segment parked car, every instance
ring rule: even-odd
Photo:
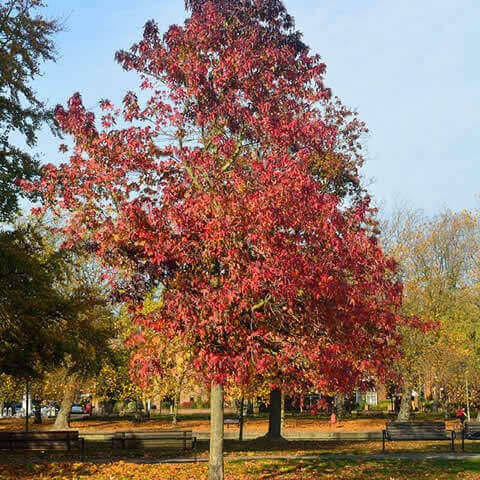
[[[71,413],[74,414],[82,414],[83,412],[83,408],[81,404],[73,404],[72,406]]]
[[[41,407],[41,416],[44,417],[50,418],[55,417],[58,413],[59,408],[56,405],[52,404],[46,404]]]
[[[2,416],[9,417],[15,416],[20,414],[22,410],[22,403],[18,402],[8,402],[4,404],[4,407],[2,411]]]

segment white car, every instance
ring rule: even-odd
[[[41,407],[41,416],[44,417],[51,418],[56,416],[58,412],[58,408],[56,406],[47,404]]]
[[[73,404],[71,409],[71,413],[74,414],[82,414],[83,412],[83,407],[79,404]]]

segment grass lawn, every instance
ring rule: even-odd
[[[233,461],[226,463],[226,479],[233,480],[336,480],[410,480],[435,479],[440,480],[463,479],[467,480],[480,479],[480,461],[469,460],[454,461],[370,460],[363,461],[343,460],[279,460]],[[34,464],[0,466],[0,480],[14,480],[23,479],[28,480],[67,479],[72,480],[83,479],[106,480],[143,480],[150,479],[173,480],[203,480],[208,478],[208,464],[161,465],[129,463],[124,461],[102,464],[76,463]]]

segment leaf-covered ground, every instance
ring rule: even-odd
[[[474,460],[452,461],[371,460],[365,461],[339,460],[305,460],[301,461],[275,460],[256,460],[258,461],[226,462],[226,479],[235,480],[365,480],[449,480],[453,479],[480,480],[480,462]],[[148,479],[171,480],[203,480],[208,478],[208,467],[205,463],[173,465],[137,464],[124,462],[101,464],[64,463],[48,464],[33,464],[0,466],[0,480],[7,480],[67,480],[87,479],[104,480],[144,480]]]
[[[340,432],[379,431],[385,428],[386,418],[370,418],[348,419],[339,422],[332,427],[329,420],[324,418],[304,418],[291,416],[286,419],[285,432],[303,432],[317,431]],[[168,415],[141,422],[135,422],[131,420],[118,418],[104,419],[74,419],[71,425],[72,429],[84,431],[96,430],[103,431],[130,430],[172,429],[171,419]],[[209,431],[209,421],[200,415],[188,414],[180,417],[178,424],[174,429],[188,429],[196,431]],[[245,425],[245,432],[266,433],[268,429],[268,418],[248,418]],[[0,419],[0,430],[24,430],[24,419],[14,418],[12,419]],[[31,425],[31,429],[52,429],[53,419],[48,419],[41,425]],[[459,425],[457,420],[449,420],[446,428],[457,429]],[[237,432],[238,428],[227,427],[228,432]]]

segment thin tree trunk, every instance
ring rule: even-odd
[[[27,378],[26,385],[25,404],[25,431],[28,432],[29,430],[29,402],[30,398],[29,385],[29,381]]]
[[[177,390],[174,394],[172,418],[172,426],[175,427],[177,426],[177,419],[179,406],[180,400],[180,390]]]
[[[282,389],[281,396],[281,429],[285,428],[285,393]]]
[[[71,375],[68,379],[65,387],[64,394],[61,404],[60,409],[56,418],[53,428],[59,430],[70,429],[70,424],[71,410],[76,397],[77,389],[77,375]]]
[[[244,416],[243,412],[244,408],[244,398],[242,395],[240,403],[239,422],[239,440],[241,441],[243,440],[243,436]]]
[[[469,388],[468,377],[465,371],[465,391],[466,397],[467,417],[467,421],[469,421],[471,420],[470,415],[470,405]]]
[[[222,385],[212,383],[210,406],[210,443],[209,466],[209,480],[224,480],[224,462],[223,453],[224,431],[224,389]]]
[[[436,385],[433,390],[433,394],[432,411],[436,413],[439,409],[439,399],[438,388]]]
[[[450,416],[450,401],[449,394],[444,394],[442,397],[442,405],[444,412],[444,416],[445,420],[448,420]]]
[[[281,422],[282,412],[281,414],[282,397],[281,390],[277,388],[270,391],[270,397],[269,420],[269,428],[268,432],[266,436],[271,439],[275,440],[282,439],[281,430]]]
[[[143,422],[144,418],[144,416],[143,399],[138,399],[138,396],[135,401],[135,410],[134,417],[135,421],[139,422]]]
[[[402,390],[402,396],[401,400],[400,409],[397,417],[397,421],[402,421],[404,422],[409,421],[410,417],[411,405],[411,389],[408,384],[405,383]]]
[[[345,397],[344,393],[338,393],[337,396],[337,420],[341,420],[344,418],[345,414],[344,405],[345,401]]]
[[[41,403],[39,400],[35,402],[34,413],[34,424],[42,424],[41,409]]]

